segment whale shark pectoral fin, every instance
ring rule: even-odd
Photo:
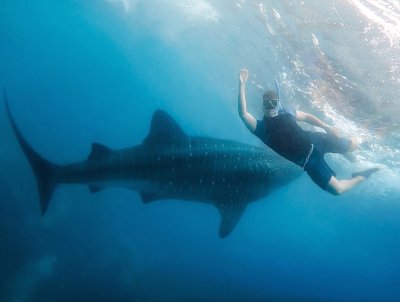
[[[92,160],[99,159],[103,158],[109,155],[113,152],[113,150],[104,145],[97,143],[93,143],[92,146],[92,150],[88,158],[88,160]]]
[[[245,210],[247,205],[245,202],[235,202],[231,201],[227,203],[221,203],[216,205],[220,212],[221,216],[221,221],[219,230],[219,234],[220,238],[224,238],[229,235],[236,226],[237,225]]]
[[[178,124],[169,114],[162,110],[156,110],[153,114],[151,122],[150,129],[148,136],[143,140],[143,145],[150,145],[171,144],[177,141],[188,138],[186,134],[183,130]]]

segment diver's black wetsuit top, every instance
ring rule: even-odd
[[[297,124],[295,116],[287,112],[283,112],[274,117],[266,117],[262,120],[258,120],[254,134],[263,141],[263,142],[277,153],[296,164],[303,167],[311,149],[311,139],[309,133],[305,131]]]

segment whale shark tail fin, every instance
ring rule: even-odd
[[[4,87],[4,100],[6,108],[7,115],[11,123],[14,132],[22,149],[30,164],[34,172],[36,179],[40,198],[41,212],[43,216],[46,212],[55,187],[57,184],[57,177],[60,166],[50,162],[39,155],[30,145],[22,135],[13,118],[10,111],[6,90]]]

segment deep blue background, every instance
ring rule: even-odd
[[[217,301],[270,300],[379,301],[400,299],[399,192],[393,187],[370,190],[368,182],[341,197],[334,197],[320,190],[305,176],[256,203],[250,205],[234,232],[224,240],[218,238],[219,215],[216,209],[207,205],[172,200],[143,205],[137,193],[120,189],[110,189],[91,195],[85,186],[61,186],[56,189],[47,215],[41,218],[34,175],[13,134],[3,107],[0,111],[0,243],[0,301]],[[152,113],[157,107],[169,111],[189,134],[219,137],[259,145],[242,124],[236,113],[237,91],[237,71],[243,66],[258,68],[261,60],[247,55],[249,49],[240,47],[248,25],[253,30],[245,10],[238,23],[245,33],[222,37],[210,32],[210,41],[198,40],[203,36],[198,28],[184,29],[178,38],[166,39],[146,15],[140,3],[132,20],[108,2],[86,1],[31,1],[16,0],[0,2],[0,83],[7,88],[11,110],[22,132],[35,149],[47,159],[63,164],[85,159],[94,140],[115,149],[139,144],[147,134]],[[272,81],[274,73],[281,68],[276,58],[268,61],[269,53],[267,49],[262,60],[269,67],[261,81]],[[350,174],[349,165],[339,157],[330,161],[342,176]],[[220,25],[229,27],[222,15]],[[233,53],[238,54],[239,59],[230,57]],[[254,89],[248,95],[258,96]]]

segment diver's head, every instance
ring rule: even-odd
[[[273,91],[268,91],[263,94],[263,101],[262,106],[264,114],[267,117],[273,117],[278,115],[279,105],[279,99],[277,93]]]

